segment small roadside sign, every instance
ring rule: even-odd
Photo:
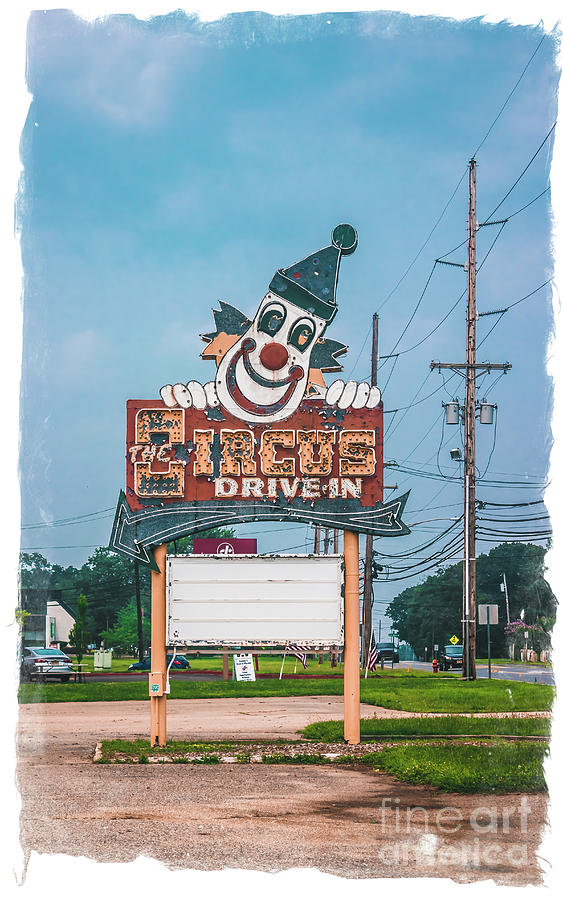
[[[457,645],[455,644],[459,643],[459,638],[454,633],[454,635],[450,637],[449,642],[454,645]]]
[[[481,625],[498,625],[498,604],[478,604],[478,623]]]
[[[251,654],[234,654],[233,656],[235,675],[236,681],[256,681],[253,658]]]

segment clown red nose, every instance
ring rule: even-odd
[[[289,356],[288,351],[284,345],[276,342],[270,342],[263,347],[260,353],[260,361],[264,367],[272,371],[276,371],[282,369],[287,363]]]

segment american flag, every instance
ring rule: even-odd
[[[372,633],[370,646],[367,663],[367,667],[369,671],[374,671],[376,667],[379,660],[379,653],[375,642],[373,633]]]
[[[304,646],[295,644],[288,644],[286,652],[295,656],[302,664],[305,669],[307,668],[307,656],[308,648]]]

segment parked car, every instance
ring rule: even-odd
[[[22,680],[43,680],[47,678],[58,678],[63,682],[68,682],[70,677],[73,672],[72,661],[63,651],[53,648],[32,647],[25,649],[21,664],[21,672]]]
[[[439,670],[443,671],[452,668],[462,668],[463,664],[463,645],[459,644],[455,645],[448,644],[441,648],[437,656]]]
[[[172,664],[171,670],[182,670],[191,669],[191,665],[186,657],[182,655],[176,655]],[[129,666],[129,671],[150,671],[151,663],[151,656],[147,656],[141,661],[133,664]],[[167,654],[166,661],[167,668],[169,666],[173,658],[173,654]]]
[[[379,660],[397,662],[399,662],[399,654],[393,643],[380,642],[376,644],[379,655]]]

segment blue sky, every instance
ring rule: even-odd
[[[371,315],[380,312],[380,354],[390,353],[415,308],[436,259],[467,238],[467,162],[482,141],[544,35],[540,28],[381,13],[346,13],[278,18],[262,14],[236,14],[209,25],[180,13],[147,21],[117,15],[89,24],[67,11],[33,12],[28,31],[28,86],[33,98],[22,137],[24,188],[19,204],[25,277],[21,480],[23,525],[62,520],[113,507],[124,480],[125,400],[156,397],[162,383],[212,377],[214,364],[200,361],[200,333],[212,328],[211,308],[222,298],[252,316],[275,271],[328,244],[334,224],[349,220],[359,232],[358,250],[342,263],[336,317],[327,334],[350,345],[342,377],[368,376]],[[385,458],[436,474],[458,475],[447,450],[462,445],[457,429],[441,429],[441,402],[462,394],[457,377],[439,390],[443,377],[429,371],[430,360],[463,360],[465,343],[465,301],[424,341],[464,291],[466,274],[459,267],[437,266],[415,317],[398,346],[398,358],[381,362],[379,380],[387,410],[413,405],[404,415],[388,413]],[[479,350],[479,359],[512,362],[510,374],[487,376],[477,395],[499,405],[496,439],[486,478],[542,483],[549,463],[551,394],[544,361],[551,325],[550,285],[506,313]],[[508,104],[478,152],[477,219],[484,221],[523,171],[556,120],[558,74],[553,37],[547,34]],[[548,193],[508,221],[478,275],[477,308],[482,312],[510,305],[552,277]],[[382,553],[414,552],[462,512],[461,486],[388,470],[385,481],[411,493],[404,520],[418,524],[409,538],[377,543]],[[23,528],[22,547],[36,548],[54,562],[79,565],[110,536],[110,511],[85,524]],[[548,187],[551,153],[549,140],[494,217],[504,218],[518,210]],[[274,524],[238,529],[241,535],[258,535],[260,552],[296,547],[296,553],[312,549],[311,530]],[[483,485],[477,496],[500,503],[539,499],[542,490],[519,484],[509,488]],[[411,581],[381,581],[377,585],[377,614]],[[496,429],[477,425],[478,465],[485,470]],[[478,232],[478,263],[483,261],[500,228],[492,225]],[[484,340],[496,317],[480,320],[477,341]],[[459,182],[459,187],[424,249],[413,263]],[[447,259],[464,262],[463,246]]]

